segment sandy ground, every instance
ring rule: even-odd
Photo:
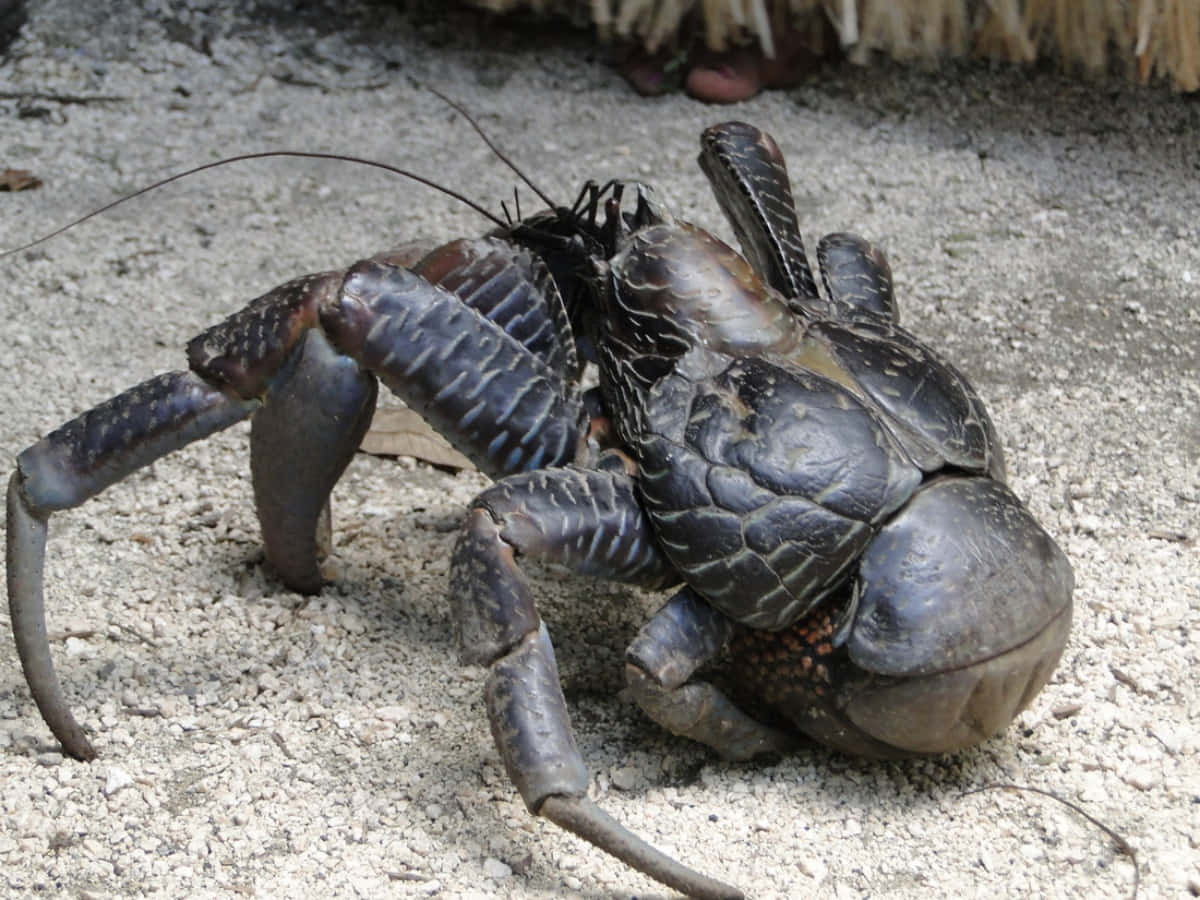
[[[1003,434],[1013,484],[1076,565],[1075,628],[1060,670],[1007,734],[956,757],[871,765],[812,748],[773,764],[731,765],[655,727],[618,695],[621,650],[656,598],[549,576],[539,583],[595,797],[617,817],[661,847],[762,897],[1130,897],[1135,870],[1109,834],[1042,794],[970,790],[999,781],[1031,786],[1073,801],[1136,848],[1143,897],[1200,894],[1200,698],[1195,637],[1200,626],[1200,105],[1196,98],[1009,69],[957,68],[935,73],[832,67],[801,87],[721,111],[682,98],[636,99],[580,37],[474,29],[473,20],[364,4],[111,2],[99,14],[64,0],[30,3],[30,24],[0,66],[0,166],[33,170],[43,188],[0,196],[0,246],[12,247],[159,176],[239,151],[285,148],[350,152],[419,169],[496,206],[515,180],[422,82],[454,95],[555,197],[570,198],[583,178],[633,174],[663,188],[686,217],[728,235],[694,160],[702,126],[737,116],[769,128],[788,156],[806,235],[853,228],[887,248],[907,324],[972,376]],[[262,571],[249,493],[244,427],[166,459],[52,523],[48,607],[56,662],[76,713],[94,735],[102,757],[90,766],[62,758],[32,705],[8,638],[0,638],[0,892],[6,896],[393,897],[662,896],[652,883],[526,813],[503,776],[482,715],[480,670],[459,668],[444,589],[455,524],[482,478],[361,455],[335,494],[338,581],[315,599],[289,593]],[[157,192],[30,251],[1,259],[0,469],[48,429],[151,373],[180,367],[186,339],[283,279],[344,264],[414,236],[444,238],[483,231],[479,217],[420,187],[354,166],[275,161],[224,168]]]

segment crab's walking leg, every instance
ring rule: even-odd
[[[318,561],[330,551],[329,495],[369,426],[376,398],[376,380],[366,369],[377,368],[393,391],[424,412],[431,423],[490,474],[501,475],[527,468],[564,462],[575,456],[580,408],[573,382],[577,367],[565,311],[547,270],[529,254],[501,240],[459,240],[433,249],[417,242],[362,261],[345,274],[331,273],[299,280],[276,290],[276,304],[315,318],[318,305],[347,356],[335,351],[321,330],[309,331],[290,377],[272,389],[270,402],[254,416],[251,434],[251,462],[256,504],[268,560],[291,589],[315,593],[323,584]],[[241,343],[241,328],[236,325],[216,343],[222,347]]]
[[[322,583],[318,562],[330,546],[328,501],[331,491],[351,459],[373,414],[377,390],[375,379],[354,360],[336,352],[318,328],[320,310],[338,298],[346,272],[332,271],[304,276],[278,286],[188,342],[188,360],[193,371],[231,396],[261,399],[262,405],[252,419],[250,448],[255,504],[268,560],[287,587],[306,594],[319,590]]]
[[[841,233],[828,235],[818,243],[817,256],[827,297],[821,298],[804,248],[783,155],[770,135],[746,123],[729,122],[711,126],[702,135],[699,162],[725,215],[737,235],[745,256],[759,276],[792,302],[793,310],[805,316],[813,312],[842,321],[853,321],[864,316],[899,322],[893,293],[890,268],[883,254],[859,236]]]
[[[566,386],[564,377],[499,325],[446,290],[405,269],[368,260],[356,264],[348,272],[337,298],[321,308],[321,324],[335,347],[371,371],[484,472],[496,476],[570,462],[579,452],[584,413],[579,397]]]
[[[588,775],[572,734],[549,635],[540,620],[528,583],[516,560],[523,554],[564,564],[579,572],[654,587],[678,578],[655,545],[648,522],[635,497],[632,478],[622,470],[613,453],[602,470],[564,469],[539,471],[505,479],[481,494],[469,516],[452,559],[451,600],[460,625],[463,661],[490,667],[485,693],[492,733],[507,771],[531,812],[544,816],[659,881],[694,897],[740,898],[738,890],[688,869],[627,831],[586,798]]]
[[[9,600],[18,652],[36,704],[67,753],[87,760],[96,754],[67,707],[49,655],[44,618],[43,573],[47,520],[52,512],[75,507],[136,470],[177,449],[227,427],[279,398],[290,415],[289,422],[272,412],[253,428],[261,461],[265,448],[282,456],[304,456],[307,471],[293,482],[282,481],[269,465],[258,465],[255,474],[264,481],[255,489],[269,552],[296,538],[301,547],[313,548],[318,518],[303,514],[293,517],[299,495],[319,512],[354,445],[355,429],[333,419],[359,416],[373,397],[373,387],[354,372],[356,364],[321,351],[297,352],[304,345],[322,347],[320,336],[306,342],[320,306],[337,292],[344,274],[331,271],[294,280],[271,291],[191,341],[187,349],[192,372],[163,374],[127,391],[76,418],[20,454],[8,494],[7,569]],[[294,565],[281,565],[285,581],[294,577],[297,590],[312,587],[303,566]],[[296,372],[321,384],[306,394],[289,384]],[[340,433],[310,437],[307,430],[327,426]],[[287,473],[289,461],[277,460]],[[334,394],[349,391],[349,399]]]
[[[688,588],[682,589],[643,627],[626,652],[626,679],[634,699],[651,718],[674,733],[708,745],[728,759],[745,760],[766,752],[785,752],[797,746],[796,738],[752,719],[710,683],[688,681],[699,667],[716,658],[734,632],[734,624]]]
[[[818,243],[817,254],[822,280],[829,298],[831,316],[841,321],[854,321],[863,317],[899,324],[899,311],[894,295],[890,265],[882,252],[860,236],[848,233],[835,233],[824,236]]]
[[[756,127],[740,122],[728,122],[709,127],[702,135],[699,162],[727,219],[735,231],[746,258],[761,278],[789,299],[822,306],[800,233],[784,157],[772,137]]]
[[[335,352],[321,331],[311,330],[306,336],[291,377],[254,416],[251,427],[251,468],[255,502],[267,559],[289,588],[306,594],[319,591],[323,583],[318,561],[331,551],[329,499],[332,489],[352,458],[371,421],[377,394],[377,379],[362,371],[356,362]]]
[[[489,281],[469,284],[469,297],[460,297],[392,264],[368,260],[348,270],[307,275],[275,288],[188,343],[189,372],[160,375],[81,415],[21,453],[8,491],[7,580],[16,643],[28,683],[46,722],[69,754],[88,760],[96,754],[68,709],[50,659],[44,619],[43,575],[47,520],[53,512],[77,506],[134,471],[191,442],[221,430],[255,412],[251,441],[255,499],[269,558],[290,588],[311,592],[320,588],[319,545],[327,530],[328,497],[369,422],[377,388],[369,368],[377,368],[395,390],[423,411],[486,471],[497,474],[568,461],[577,453],[583,409],[570,378],[550,369],[546,361],[571,358],[554,352],[561,328],[542,325],[538,304],[546,300],[532,262],[511,271],[497,258]],[[336,347],[317,326],[325,321],[346,347]],[[471,258],[499,256],[490,245]],[[491,308],[487,316],[472,309],[470,302]],[[453,262],[444,268],[447,277],[458,272]]]
[[[258,401],[232,398],[191,373],[173,372],[148,380],[67,423],[20,454],[7,492],[7,585],[14,637],[26,678],[42,716],[70,755],[87,760],[97,755],[68,709],[52,664],[46,635],[43,594],[43,568],[48,518],[53,512],[75,507],[137,469],[182,446],[220,430],[246,417],[258,407]]]
[[[319,591],[323,583],[319,562],[332,551],[330,495],[371,424],[378,390],[377,381],[353,360],[337,353],[319,330],[310,330],[301,346],[292,376],[272,391],[271,402],[258,411],[252,420],[250,444],[252,481],[266,558],[280,578],[292,589],[306,594]],[[433,249],[433,244],[415,240],[372,258],[391,265],[412,266]],[[313,295],[313,304],[327,299],[341,282],[334,277],[318,276],[300,282]]]

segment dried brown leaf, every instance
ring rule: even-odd
[[[33,189],[42,186],[42,181],[29,171],[9,168],[0,170],[0,191],[17,191]]]
[[[381,408],[376,411],[371,427],[361,442],[360,450],[373,455],[384,456],[410,456],[434,465],[457,469],[474,469],[473,464],[435,431],[413,410],[406,408]]]

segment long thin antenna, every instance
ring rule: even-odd
[[[516,163],[511,160],[493,141],[466,109],[457,102],[429,85],[420,85],[423,89],[432,93],[457,112],[467,121],[493,153],[506,165],[551,209],[557,209],[558,205],[531,180]]]
[[[90,219],[142,195],[188,176],[210,169],[237,162],[275,157],[330,160],[355,163],[383,170],[412,180],[436,190],[466,205],[499,227],[505,228],[509,225],[477,202],[456,191],[425,177],[402,168],[365,158],[331,153],[280,150],[247,153],[200,165],[172,175],[113,201],[21,246],[0,253],[1,259],[34,247]]]

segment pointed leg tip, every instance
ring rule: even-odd
[[[98,758],[98,753],[88,741],[84,740],[80,743],[69,746],[64,742],[62,747],[66,754],[79,761],[84,762],[91,762]]]
[[[65,702],[61,708],[55,707],[49,715],[39,707],[55,738],[57,738],[65,755],[82,762],[90,762],[96,759],[99,754],[86,736],[84,730],[65,706]]]
[[[739,889],[698,872],[675,860],[632,833],[586,797],[552,795],[545,798],[538,810],[539,814],[646,875],[669,887],[697,900],[746,900]]]

